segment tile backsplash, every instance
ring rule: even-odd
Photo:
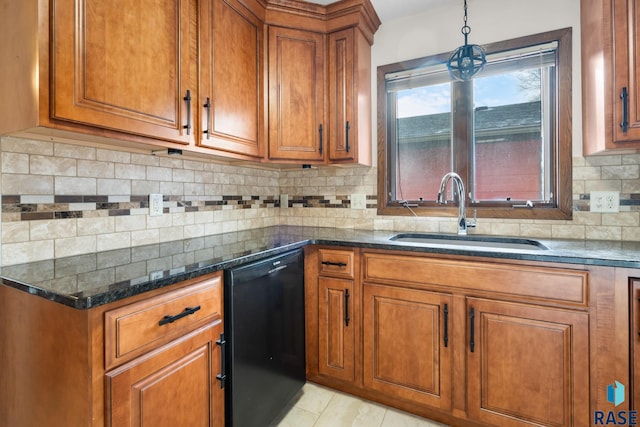
[[[280,224],[404,231],[455,232],[455,218],[428,218],[377,216],[376,211],[377,189],[377,168],[331,167],[276,170],[130,152],[4,136],[0,140],[2,200],[2,266],[12,264],[184,239]],[[626,154],[573,159],[573,184],[574,216],[572,221],[513,220],[480,218],[475,233],[550,238],[640,241],[640,154]],[[619,191],[621,198],[620,213],[589,213],[589,192],[598,190]],[[156,217],[148,216],[148,196],[151,192],[164,195],[164,215]],[[351,197],[355,194],[365,195],[365,209],[351,209]],[[280,206],[280,195],[287,195],[287,206]]]

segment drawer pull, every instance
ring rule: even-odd
[[[195,307],[188,307],[182,312],[178,314],[173,316],[167,315],[162,318],[159,322],[159,326],[163,326],[163,325],[175,322],[175,321],[187,316],[190,315],[194,314],[196,312],[201,309],[201,306],[197,306]]]
[[[331,266],[343,267],[346,267],[347,265],[346,263],[338,262],[322,261],[323,266],[324,265]]]

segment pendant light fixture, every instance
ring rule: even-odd
[[[486,63],[486,54],[484,50],[480,45],[468,45],[468,36],[471,31],[471,29],[467,23],[467,0],[464,0],[464,24],[460,32],[464,35],[464,45],[455,50],[451,55],[448,61],[447,66],[451,77],[456,80],[471,80],[479,71],[483,69]]]

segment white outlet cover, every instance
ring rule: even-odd
[[[285,194],[281,194],[283,195],[280,195],[280,208],[288,208],[289,200],[289,196]]]
[[[615,213],[619,212],[620,198],[620,193],[617,191],[591,191],[590,194],[590,212],[611,213]]]
[[[354,209],[366,209],[366,195],[361,193],[351,194],[351,208]]]
[[[161,216],[163,213],[163,199],[162,194],[149,194],[149,216]]]

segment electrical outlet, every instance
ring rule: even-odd
[[[351,208],[354,209],[366,209],[366,195],[362,193],[355,193],[357,194],[352,194],[350,199],[351,203]]]
[[[281,194],[283,195],[280,195],[280,208],[288,208],[289,200],[289,196],[285,194]]]
[[[592,191],[590,194],[590,211],[592,212],[615,213],[619,212],[620,196],[619,192],[615,191]]]
[[[163,198],[162,194],[149,194],[149,216],[161,216],[163,213]]]

